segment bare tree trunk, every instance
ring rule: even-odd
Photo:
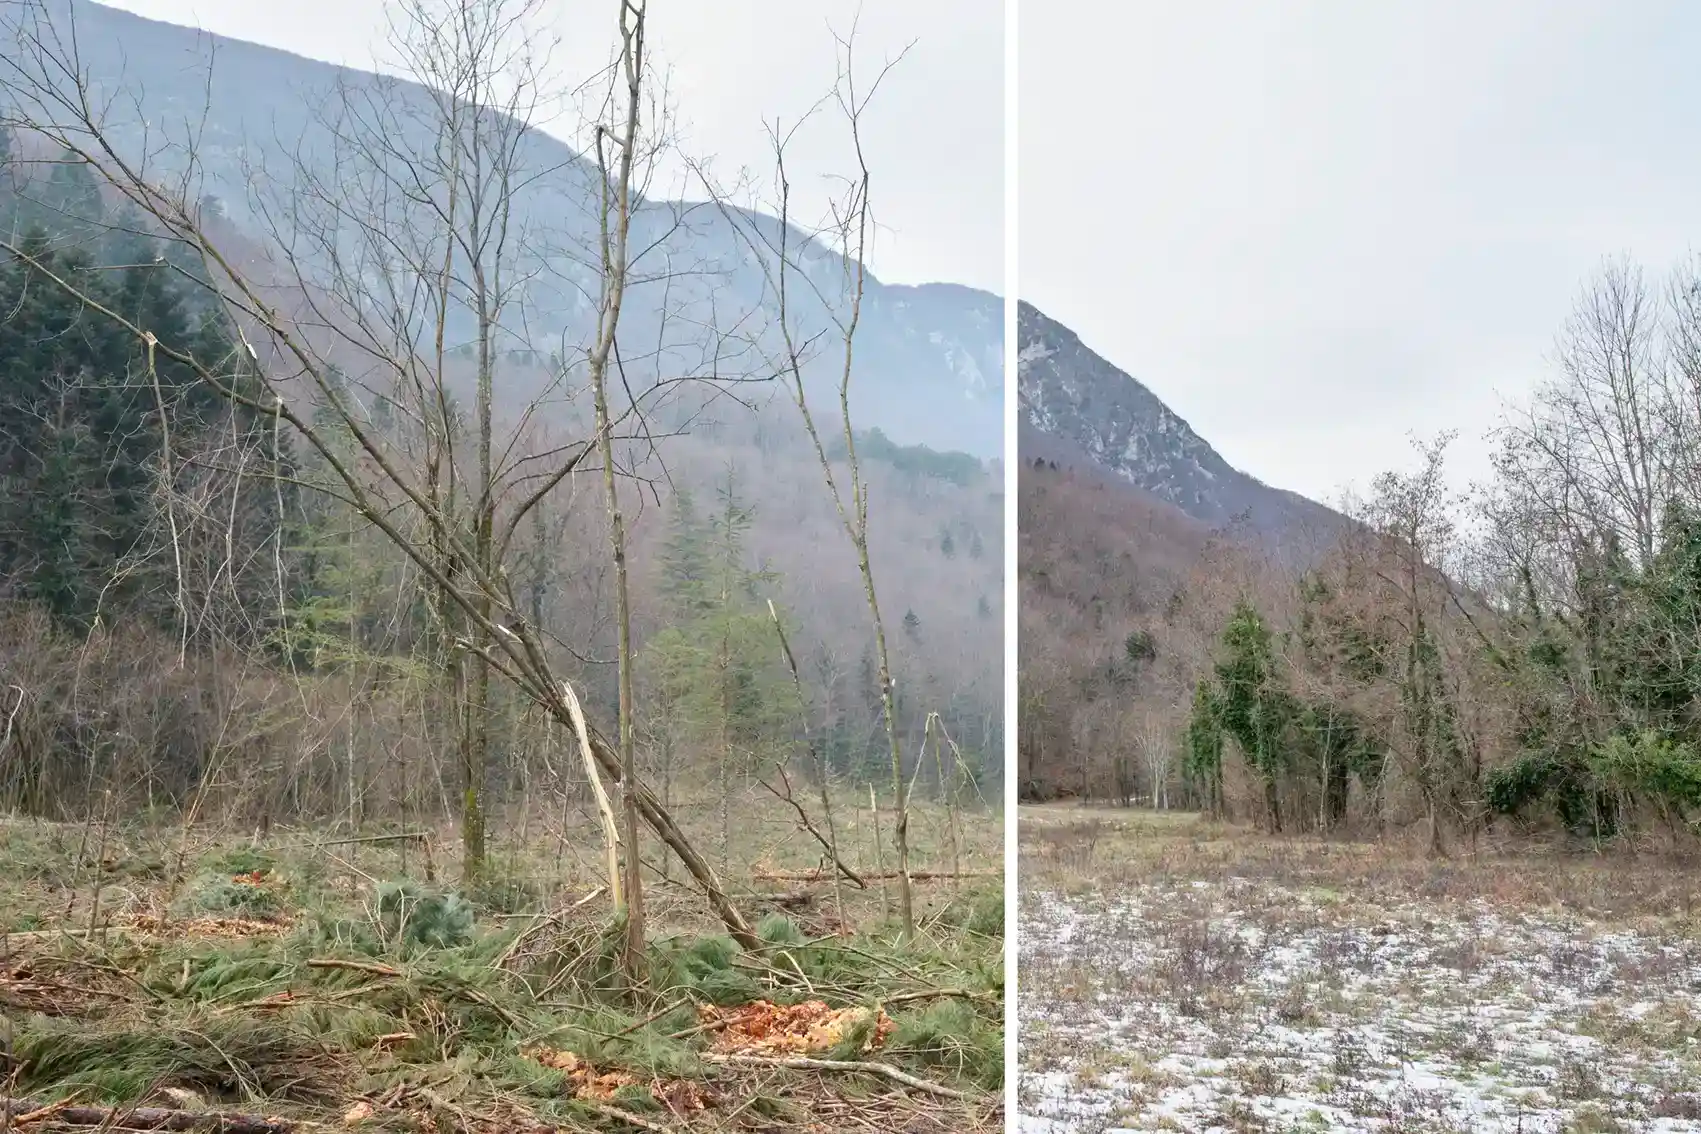
[[[884,858],[877,797],[874,786],[871,782],[868,786],[870,803],[870,814],[875,852],[877,873],[881,880],[882,906],[883,913],[889,914],[891,907],[890,891],[886,883],[887,875]]]
[[[826,849],[832,862],[835,902],[841,926],[846,925],[843,886],[844,877],[848,875],[861,886],[862,882],[844,863],[840,854],[830,792],[830,770],[827,759],[816,742],[810,724],[810,712],[797,663],[774,603],[770,598],[767,605],[798,700],[800,719],[806,746],[815,765],[824,820],[827,826]],[[786,799],[796,808],[807,829],[814,833],[813,825],[808,823],[801,805],[791,800],[789,782],[782,763],[780,770],[783,782],[787,785]]]
[[[791,245],[790,187],[786,169],[787,136],[770,131],[779,188],[777,239],[723,205],[723,213],[751,250],[778,302],[777,328],[784,346],[776,365],[801,416],[841,524],[855,552],[874,635],[878,681],[894,791],[894,831],[902,935],[907,939],[915,929],[913,891],[909,878],[909,786],[904,773],[888,644],[869,554],[868,525],[869,488],[858,461],[856,436],[849,404],[855,341],[862,311],[872,222],[869,192],[870,176],[860,134],[861,117],[881,81],[899,59],[889,61],[866,93],[858,91],[852,65],[853,41],[842,39],[839,80],[834,93],[848,125],[857,166],[843,200],[833,203],[834,233],[844,267],[844,293],[838,298],[849,306],[842,315],[794,257],[805,252]],[[808,401],[804,375],[805,358],[814,337],[795,328],[791,290],[794,278],[817,297],[828,311],[838,331],[838,406],[848,474],[842,486]]]
[[[719,794],[719,810],[722,871],[730,870],[731,821],[731,803],[733,791],[733,755],[730,740],[730,716],[732,711],[730,683],[731,664],[729,630],[723,621],[723,631],[715,663],[719,697],[717,720],[717,762]],[[728,596],[724,588],[720,598],[724,609]]]
[[[603,286],[596,344],[587,360],[595,406],[597,437],[609,518],[609,545],[615,568],[619,677],[618,736],[625,848],[625,943],[622,963],[629,979],[638,977],[645,945],[645,933],[639,832],[632,673],[633,657],[625,523],[620,505],[607,388],[608,369],[614,348],[630,263],[627,248],[645,58],[645,0],[619,0],[620,67],[625,87],[624,121],[619,136],[602,127],[597,130],[597,156],[603,184],[603,206],[600,213]],[[617,174],[611,187],[606,146],[617,148]]]

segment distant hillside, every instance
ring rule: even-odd
[[[1137,701],[1149,704],[1180,699],[1173,682],[1158,681],[1149,660],[1130,657],[1129,644],[1160,640],[1167,656],[1171,637],[1163,623],[1175,597],[1183,592],[1213,539],[1209,526],[1086,461],[1074,465],[1060,443],[1025,447],[1019,475],[1018,559],[1020,686],[1018,781],[1025,798],[1102,792],[1102,752],[1127,748],[1130,738],[1103,734],[1105,727],[1118,727]]]
[[[1168,504],[1212,529],[1233,529],[1269,549],[1302,556],[1337,533],[1345,519],[1332,510],[1299,495],[1270,486],[1236,469],[1144,385],[1085,345],[1073,331],[1025,302],[1019,305],[1017,380],[1020,422],[1019,451],[1025,459],[1043,455],[1065,467],[1091,465]]]
[[[403,135],[430,121],[424,88],[80,1],[48,0],[66,44],[74,41],[97,100],[107,103],[107,126],[132,161],[146,160],[158,177],[181,172],[183,140],[193,135],[200,181],[194,190],[219,199],[234,222],[247,231],[263,232],[287,216],[298,162],[332,182],[337,143],[325,120],[342,85],[393,109]],[[852,403],[860,425],[881,427],[894,441],[992,458],[1002,454],[1002,300],[991,294],[952,284],[890,285],[870,277],[861,313]],[[735,223],[777,237],[775,218],[693,202],[653,199],[635,211],[633,246],[647,249],[642,280],[629,287],[622,323],[633,341],[667,342],[672,365],[701,356],[706,327],[747,339],[756,319],[773,316],[774,301]],[[596,225],[594,168],[566,143],[533,129],[520,149],[527,180],[518,195],[516,224],[536,253],[518,274],[528,279],[523,334],[531,345],[581,341],[589,334]],[[842,257],[794,229],[787,246],[807,249],[808,275],[829,294],[846,272]],[[799,328],[830,344],[831,310],[810,289],[799,287],[790,298]],[[823,348],[807,371],[817,393],[836,392],[838,360]],[[0,20],[0,51],[20,53],[7,20]],[[396,138],[398,150],[423,153],[430,137]],[[628,359],[628,380],[642,381],[643,362]],[[755,354],[745,351],[740,365],[756,366]],[[763,349],[775,347],[770,327]]]
[[[918,760],[929,714],[937,711],[997,799],[1002,721],[1001,303],[996,296],[953,285],[889,286],[871,281],[861,312],[852,405],[869,491],[869,549],[887,622],[905,758]],[[857,560],[791,399],[774,383],[689,387],[655,400],[647,420],[655,444],[631,442],[630,585],[642,684],[665,667],[645,651],[679,622],[662,571],[681,516],[740,528],[745,566],[759,574],[760,641],[748,653],[770,669],[779,664],[764,601],[771,598],[788,625],[815,725],[836,767],[859,776],[887,768],[879,697],[870,698],[872,632]],[[76,42],[100,92],[133,90],[145,121],[181,135],[184,119],[209,108],[199,150],[207,180],[200,187],[205,231],[310,348],[357,385],[370,362],[344,334],[347,312],[311,272],[305,282],[279,267],[278,245],[247,193],[256,170],[327,144],[308,108],[335,83],[387,85],[390,98],[422,98],[419,89],[78,2]],[[561,649],[559,664],[599,720],[613,719],[617,656],[601,491],[583,470],[563,483],[519,534],[508,561],[535,621]],[[590,409],[580,375],[551,357],[583,342],[585,310],[546,287],[526,298],[525,324],[499,335],[493,371],[495,434],[519,439],[504,461],[538,443],[590,436]],[[102,252],[118,202],[83,164],[59,162],[42,138],[0,130],[0,185],[29,208],[0,208],[0,226],[30,228],[26,213],[57,218],[48,246]],[[673,280],[681,304],[711,302],[725,318],[773,315],[724,214],[702,208],[659,254],[719,267],[689,285]],[[0,329],[19,333],[12,357],[44,382],[134,391],[108,359],[66,361],[63,375],[35,363],[27,305],[44,291],[8,259],[12,292],[0,309]],[[664,290],[654,273],[629,289],[622,321],[622,378],[638,389],[664,352],[654,345]],[[532,189],[527,215],[584,227],[572,191],[579,159],[562,143],[535,133],[528,139],[554,173]],[[55,508],[84,506],[45,475],[40,445],[14,446],[27,479],[11,483],[17,497]],[[126,552],[172,567],[176,536],[160,536],[174,516],[152,509],[137,522],[153,540],[127,539]],[[326,596],[338,567],[313,543],[287,547],[275,522],[264,529]],[[452,401],[472,402],[474,365],[465,343],[451,343],[443,377]],[[389,635],[372,657],[408,656],[420,638],[400,616],[368,619]],[[285,392],[309,396],[264,334],[248,349]],[[265,578],[251,606],[270,616],[278,607],[273,551],[244,557]],[[833,393],[832,415],[819,418],[830,445],[837,432],[837,374],[830,344],[809,380]],[[383,446],[405,452],[407,428],[380,398],[369,409]],[[417,615],[410,585],[375,585],[358,601]],[[801,268],[826,292],[845,262],[816,245]],[[139,281],[160,259],[138,232],[133,253],[106,259]],[[361,547],[362,569],[390,571],[400,559],[383,539]],[[678,202],[647,202],[643,224],[658,226],[690,208]],[[574,260],[529,265],[558,285]],[[187,451],[171,463],[183,476],[202,467]],[[140,151],[143,135],[118,128],[117,138]],[[795,690],[783,685],[787,723],[795,718]],[[128,771],[116,778],[153,788],[157,780]],[[701,327],[668,306],[669,326]],[[0,618],[37,616],[22,600]],[[262,625],[256,611],[242,606],[231,618]],[[210,526],[226,514],[222,507],[196,511]],[[339,578],[332,607],[357,588]],[[69,546],[44,525],[43,547]],[[774,219],[744,213],[740,223],[776,226]],[[18,412],[41,419],[36,393]],[[327,618],[317,606],[296,622]],[[225,543],[205,541],[228,562]]]
[[[1279,594],[1296,569],[1312,565],[1345,533],[1351,521],[1318,503],[1270,486],[1236,469],[1145,386],[1086,346],[1074,332],[1026,303],[1020,305],[1018,372],[1020,690],[1018,780],[1023,797],[1117,796],[1129,762],[1156,745],[1172,745],[1226,607],[1238,594]]]

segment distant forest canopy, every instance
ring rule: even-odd
[[[200,262],[114,202],[76,160],[17,160],[16,140],[0,131],[0,227],[41,265],[0,254],[0,677],[13,727],[0,774],[0,805],[51,816],[83,816],[110,790],[121,805],[177,807],[210,782],[236,815],[400,817],[455,814],[455,715],[436,713],[441,642],[429,587],[416,566],[343,500],[325,462],[265,416],[215,395],[180,366],[43,280],[43,270],[73,278],[101,305],[217,367],[240,393],[256,365],[234,320],[208,303]],[[658,412],[682,431],[648,455],[633,444],[632,551],[640,766],[660,787],[746,778],[815,741],[835,777],[891,785],[875,663],[857,566],[794,410],[781,398],[753,411],[721,398],[711,414],[681,399]],[[986,800],[1001,792],[1001,510],[998,486],[974,457],[895,445],[873,429],[858,437],[876,503],[870,541],[891,643],[898,728],[909,769],[915,772],[929,715],[936,712]],[[597,717],[612,720],[617,692],[605,510],[575,474],[518,530],[507,570],[532,619]],[[576,782],[578,762],[523,699],[496,685],[487,784],[492,808],[525,799],[535,783]],[[364,405],[359,425],[402,453],[415,443],[408,415],[344,377],[347,403]],[[806,707],[782,661],[769,601],[792,639]],[[496,379],[551,365],[547,351],[498,361]],[[369,460],[331,413],[315,419],[339,438],[341,460]],[[543,440],[583,411],[564,402],[561,421],[536,423]],[[936,782],[931,748],[920,791]]]
[[[1258,545],[1211,532],[1148,498],[1023,462],[1021,491],[1022,701],[1019,712],[1020,792],[1031,799],[1075,795],[1160,807],[1200,808],[1279,830],[1419,831],[1437,853],[1494,828],[1599,841],[1694,837],[1701,832],[1701,261],[1687,260],[1663,278],[1616,259],[1587,281],[1558,337],[1553,370],[1535,393],[1496,424],[1494,478],[1468,495],[1451,490],[1446,473],[1447,436],[1419,445],[1413,467],[1379,475],[1365,495],[1342,504],[1351,521],[1298,567]]]
[[[854,434],[859,457],[884,463],[903,473],[945,481],[964,487],[968,487],[987,478],[987,470],[981,462],[970,454],[935,450],[924,444],[900,445],[891,440],[877,427]],[[835,460],[843,460],[848,452],[842,437],[837,437],[829,448],[829,455]]]

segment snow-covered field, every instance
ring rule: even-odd
[[[1269,877],[1239,878],[1162,870],[1154,879],[1054,877],[1037,868],[1020,883],[1020,1131],[1372,1131],[1546,1134],[1701,1131],[1701,946],[1676,918],[1601,918],[1482,897],[1409,896]]]

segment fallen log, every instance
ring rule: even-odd
[[[812,883],[832,881],[831,875],[819,869],[804,871],[755,871],[752,876],[755,880]],[[912,881],[925,881],[993,877],[1002,877],[1002,870],[957,871],[909,871],[908,877]],[[896,871],[864,873],[861,878],[876,880],[901,878],[901,873]]]
[[[403,832],[341,837],[282,844],[275,848],[279,850],[319,849],[337,846],[360,845],[393,842],[425,842],[431,839],[430,831],[409,831]]]
[[[188,1111],[156,1107],[112,1108],[40,1102],[21,1098],[0,1098],[0,1114],[11,1128],[19,1129],[50,1121],[62,1125],[119,1130],[191,1132],[195,1134],[289,1134],[298,1127],[288,1119],[233,1113]]]
[[[801,909],[813,906],[815,899],[815,893],[805,888],[799,888],[793,890],[771,894],[758,895],[758,902],[784,909]]]
[[[57,927],[48,929],[36,930],[0,932],[0,942],[42,940],[59,937],[72,938],[83,938],[97,935],[107,929],[124,930],[125,926],[110,926],[93,930],[82,928]]]

